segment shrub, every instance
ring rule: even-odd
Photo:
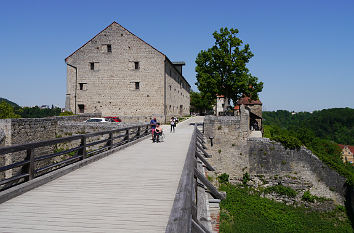
[[[327,200],[327,198],[321,197],[316,196],[311,194],[309,191],[305,191],[302,197],[303,202],[304,201],[310,202],[312,203],[316,201],[314,200],[322,202],[326,200]]]
[[[243,174],[243,178],[242,181],[243,185],[246,185],[248,181],[252,180],[250,178],[250,176],[248,172],[247,172]]]
[[[229,175],[226,173],[224,173],[218,176],[218,178],[219,182],[223,184],[228,183],[229,179]]]
[[[58,115],[61,116],[67,116],[74,115],[73,112],[69,111],[66,111],[62,112]]]
[[[279,136],[275,136],[270,139],[281,143],[284,147],[288,149],[295,150],[295,149],[299,150],[302,144],[300,140],[299,140],[295,137],[287,135],[283,135]]]
[[[284,186],[280,184],[274,186],[268,187],[264,190],[264,193],[276,193],[283,196],[294,197],[296,197],[297,194],[295,190],[289,187]]]
[[[315,196],[312,195],[309,191],[305,191],[302,197],[303,202],[304,201],[311,202],[313,203],[315,200]]]

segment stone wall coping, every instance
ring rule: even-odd
[[[204,122],[213,121],[238,121],[242,118],[239,116],[221,116],[207,115],[209,116],[205,116]]]

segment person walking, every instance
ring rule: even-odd
[[[154,140],[154,135],[156,127],[157,122],[156,119],[157,118],[153,118],[150,122],[151,129],[152,135],[152,140]]]
[[[171,132],[175,132],[175,130],[176,122],[174,117],[171,117],[170,123],[171,127],[170,133]]]

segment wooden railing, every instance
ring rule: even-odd
[[[197,162],[202,163],[205,168],[210,171],[214,171],[214,168],[209,164],[205,158],[210,158],[211,156],[205,150],[203,135],[198,129],[195,123],[195,128],[193,133],[191,142],[189,146],[188,152],[182,173],[169,220],[166,230],[167,233],[178,232],[186,232],[184,233],[197,232],[206,233],[210,232],[206,227],[201,224],[197,217],[198,205],[197,207],[198,199],[198,186],[203,186],[203,190],[206,189],[207,191],[213,198],[222,200],[226,197],[218,191],[208,180],[205,176],[203,171],[197,167]]]
[[[150,131],[150,124],[141,124],[141,125],[126,127],[118,129],[79,135],[38,142],[24,144],[4,147],[0,147],[0,157],[3,162],[6,155],[11,156],[15,153],[25,153],[23,156],[24,160],[14,162],[5,166],[0,167],[0,172],[4,178],[0,178],[0,191],[1,191],[48,173],[63,167],[77,162],[105,151],[107,151],[142,137],[148,135]],[[40,150],[42,148],[48,148],[44,151],[52,151],[41,155],[36,154],[36,150]],[[60,146],[67,145],[69,143],[72,147],[68,149],[61,149]],[[9,177],[5,176],[6,171],[10,171],[15,174]]]

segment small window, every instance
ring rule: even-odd
[[[135,70],[137,70],[141,67],[139,67],[139,62],[134,62],[135,66]]]
[[[136,90],[140,89],[140,82],[135,82],[135,88]]]
[[[79,83],[79,90],[87,90],[87,86],[85,85],[88,83]]]
[[[80,113],[84,113],[84,105],[82,104],[78,104],[79,111]]]
[[[107,44],[107,52],[110,53],[112,52],[112,48],[111,44]]]
[[[90,62],[90,69],[93,70],[95,69],[95,65],[94,62]]]

